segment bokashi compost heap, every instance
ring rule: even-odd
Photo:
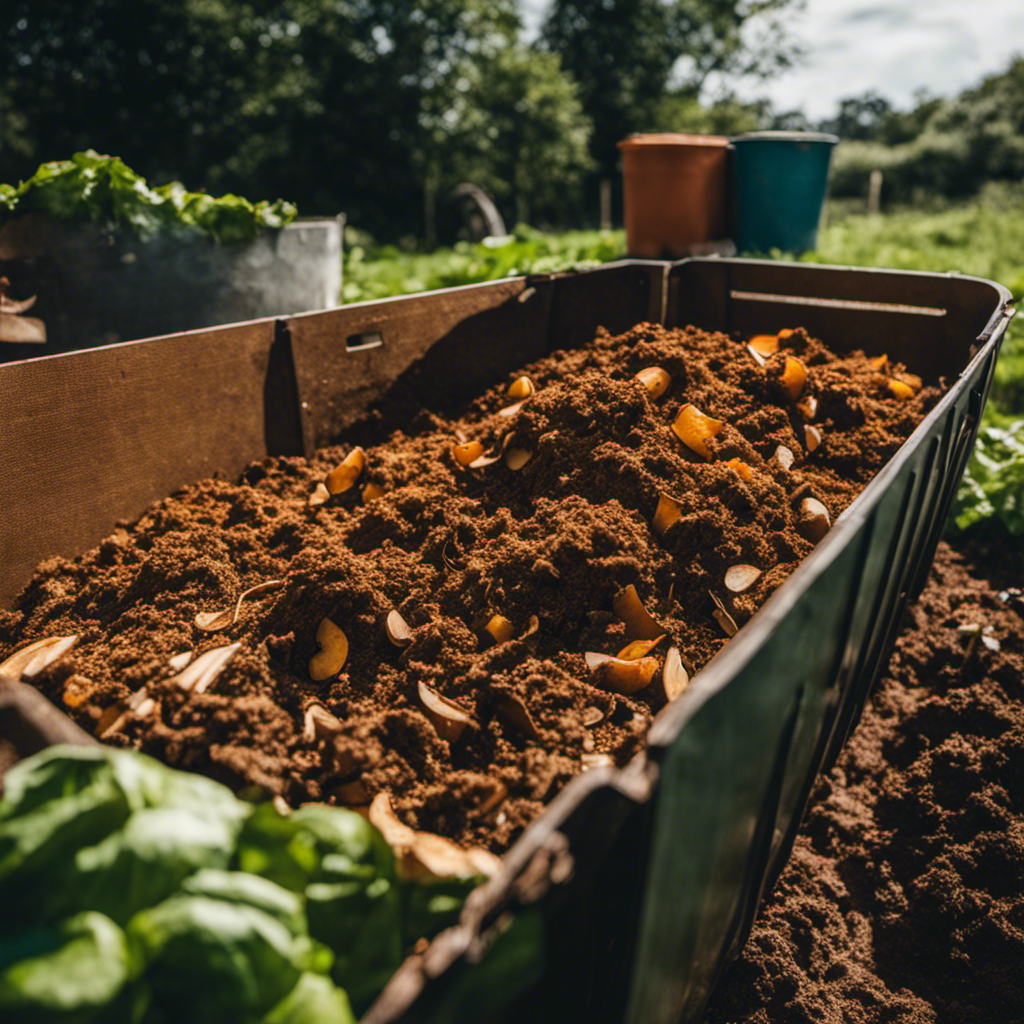
[[[0,613],[0,659],[41,638],[78,637],[75,646],[34,675],[36,685],[104,743],[142,750],[173,766],[204,773],[235,787],[260,786],[294,806],[311,800],[362,807],[384,792],[404,824],[498,852],[507,848],[569,778],[597,763],[623,763],[642,746],[649,721],[783,581],[937,401],[943,382],[923,382],[886,358],[884,339],[865,339],[863,350],[841,358],[801,329],[748,339],[641,324],[619,338],[602,333],[584,349],[556,352],[498,385],[452,417],[386,399],[336,446],[311,459],[272,458],[251,465],[237,484],[210,478],[171,496],[79,558],[44,562],[12,611]]]

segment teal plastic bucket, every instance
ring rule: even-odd
[[[819,221],[826,193],[829,164],[833,147],[839,140],[836,136],[822,133],[790,131],[762,131],[737,136],[731,140],[734,148],[734,240],[739,251],[766,253],[773,249],[798,252],[815,248]]]

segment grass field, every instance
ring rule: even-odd
[[[872,217],[852,215],[831,218],[820,233],[818,250],[801,256],[802,261],[900,269],[959,273],[992,279],[1008,287],[1018,299],[1024,297],[1024,190],[992,189],[971,203],[925,213],[906,211]],[[545,234],[521,227],[508,240],[493,244],[463,244],[429,254],[411,254],[392,249],[374,250],[360,244],[348,245],[345,262],[344,300],[350,302],[497,279],[511,275],[577,269],[624,257],[626,240],[622,231]],[[1013,535],[1024,536],[1024,314],[1012,322],[1006,336],[981,436],[955,511],[959,526],[971,526],[996,516]]]

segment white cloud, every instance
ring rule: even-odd
[[[873,89],[901,108],[912,105],[915,91],[923,89],[934,95],[951,95],[1006,67],[1014,53],[1024,53],[1024,0],[826,0],[807,0],[804,11],[790,18],[793,34],[804,42],[808,55],[806,63],[767,82],[734,84],[739,95],[748,99],[768,97],[779,110],[801,109],[814,120],[834,115],[840,99]],[[521,0],[528,36],[535,36],[550,0]]]
[[[809,57],[804,65],[765,83],[744,83],[737,91],[746,98],[768,96],[779,110],[801,109],[814,120],[834,114],[840,99],[873,89],[899,106],[911,105],[915,91],[922,89],[936,95],[951,95],[1004,68],[1015,53],[1024,52],[1024,4],[1019,0],[987,0],[964,5],[960,0],[931,0],[927,5],[911,0],[893,0],[871,3],[864,0],[807,0],[806,11],[793,21],[794,34],[804,42]]]

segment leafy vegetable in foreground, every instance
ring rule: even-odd
[[[118,158],[87,151],[77,153],[69,160],[43,163],[31,177],[17,186],[0,185],[0,221],[36,209],[58,220],[96,223],[113,228],[125,228],[146,239],[167,230],[202,233],[224,244],[252,241],[264,230],[280,228],[296,218],[295,206],[282,200],[254,202],[229,194],[218,198],[188,191],[178,182],[154,188]]]
[[[206,1019],[238,1024],[354,1024],[353,1010],[365,1010],[401,962],[407,947],[452,922],[477,878],[419,882],[400,876],[390,846],[365,818],[345,809],[311,805],[284,817],[270,804],[248,805],[216,782],[167,768],[136,752],[87,747],[53,747],[9,770],[0,807],[0,1017],[5,1023],[56,1022],[63,1024],[183,1024]]]

